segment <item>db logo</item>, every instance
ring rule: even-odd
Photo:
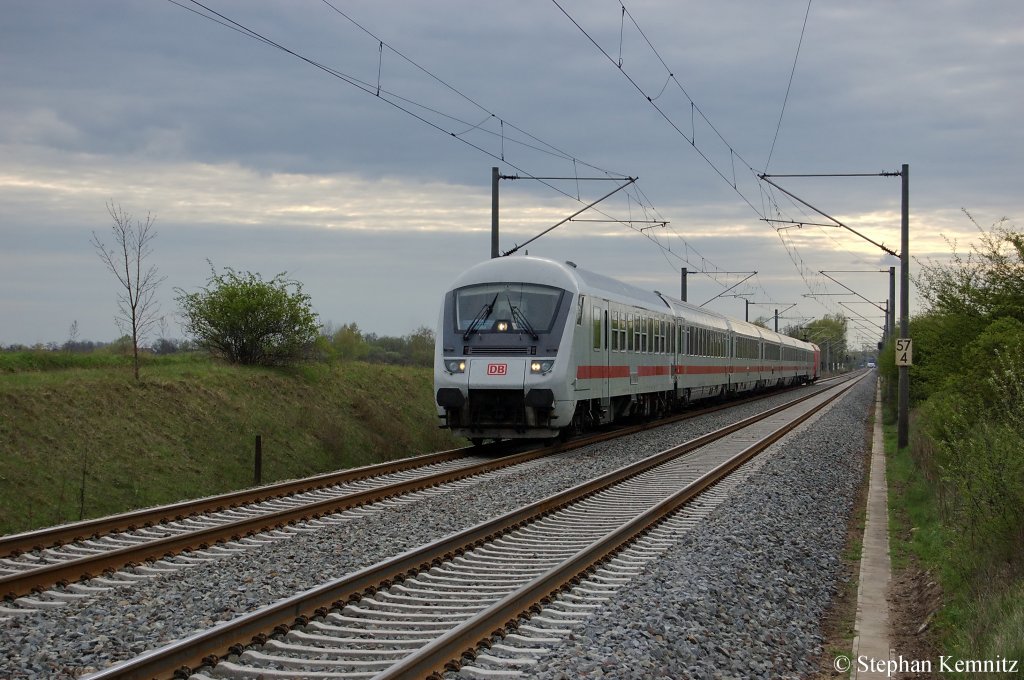
[[[487,376],[503,376],[507,375],[507,364],[501,363],[491,363],[487,365]]]

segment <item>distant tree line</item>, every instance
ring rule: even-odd
[[[304,349],[305,359],[326,362],[353,361],[398,365],[423,366],[428,367],[433,365],[434,331],[424,326],[407,335],[401,336],[380,335],[372,332],[365,333],[353,322],[336,328],[329,323],[309,346]],[[51,342],[32,345],[14,344],[0,347],[0,351],[11,353],[24,352],[61,352],[78,355],[85,355],[101,353],[129,356],[133,353],[131,337],[126,335],[111,342],[100,342],[88,340],[69,340],[63,343]],[[204,350],[194,340],[162,337],[139,349],[143,354],[165,356]]]
[[[347,361],[357,360],[372,363],[427,366],[433,366],[435,333],[432,329],[422,326],[406,336],[397,337],[362,332],[356,323],[349,323],[335,329],[329,323],[317,343],[318,355],[324,360]]]
[[[71,354],[88,354],[99,353],[122,354],[133,354],[132,338],[127,334],[111,342],[84,340],[68,340],[63,343],[51,342],[29,345],[14,343],[4,346],[0,346],[0,351],[12,353],[19,352],[45,351],[50,352],[63,352]],[[168,338],[159,338],[148,347],[143,346],[138,349],[142,352],[157,355],[167,355],[186,352],[191,352],[197,349],[194,342],[186,339]]]

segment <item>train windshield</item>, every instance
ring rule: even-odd
[[[469,286],[455,291],[456,330],[463,332],[487,332],[501,328],[497,323],[502,322],[510,324],[511,330],[531,333],[541,333],[550,331],[556,321],[555,317],[564,291],[554,287],[524,283],[503,283]]]

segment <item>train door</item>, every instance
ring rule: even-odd
[[[609,380],[610,375],[609,326],[609,307],[607,302],[600,300],[592,299],[591,331],[591,359],[590,363],[593,368],[591,386],[591,399],[600,399],[602,412],[600,416],[602,420],[610,416],[610,403]]]
[[[723,368],[725,372],[725,383],[730,394],[732,394],[736,391],[735,366],[734,332],[731,324],[727,320],[726,328],[723,332]]]

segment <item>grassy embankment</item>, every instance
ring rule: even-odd
[[[957,660],[984,660],[1015,659],[1024,664],[1024,579],[1020,562],[1023,550],[1018,532],[1005,533],[986,527],[969,527],[962,521],[958,507],[965,499],[952,497],[941,468],[937,466],[935,446],[917,419],[911,418],[910,446],[897,450],[895,424],[886,422],[887,475],[890,489],[890,539],[894,571],[921,570],[920,583],[934,581],[941,585],[941,602],[932,619],[918,622],[925,626],[935,653]],[[984,673],[953,673],[954,677],[990,677]],[[1024,477],[1007,481],[1024,486]]]
[[[265,369],[228,366],[195,356],[148,357],[139,382],[134,381],[126,358],[103,354],[77,356],[56,352],[0,353],[0,534],[9,533],[252,486],[255,436],[262,435],[264,483],[458,446],[459,442],[438,428],[431,398],[431,369],[352,362],[309,365],[292,369]]]
[[[967,253],[954,252],[949,260],[920,262],[916,285],[923,309],[910,320],[908,337],[915,343],[909,372],[910,445],[897,452],[891,437],[888,443],[893,564],[921,591],[933,591],[931,580],[941,586],[941,596],[926,592],[922,598],[927,610],[915,627],[930,626],[935,655],[976,662],[1024,661],[1024,233],[1003,219],[985,230],[966,214],[979,233]],[[892,342],[880,356],[880,373],[894,386],[897,376]],[[908,644],[921,642],[912,630]],[[886,424],[894,420],[890,409]]]

